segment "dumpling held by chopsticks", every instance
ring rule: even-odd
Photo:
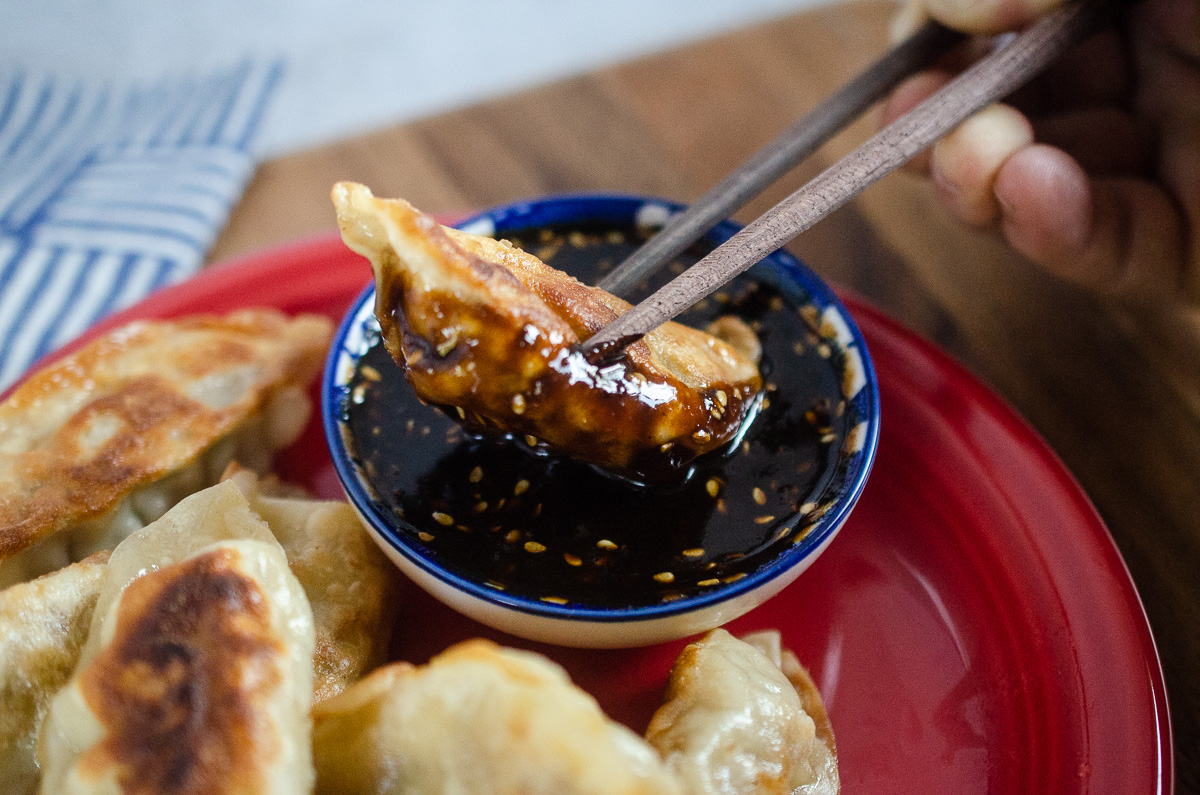
[[[699,455],[721,447],[737,434],[762,384],[753,352],[678,323],[667,323],[628,347],[620,359],[606,367],[589,363],[577,349],[579,343],[629,309],[631,305],[598,288],[587,286],[509,244],[446,228],[402,200],[379,200],[362,184],[342,182],[332,189],[341,232],[348,247],[372,260],[376,281],[376,313],[389,354],[405,368],[408,380],[422,400],[451,408],[469,428],[535,436],[549,447],[624,476],[646,481],[668,477]]]

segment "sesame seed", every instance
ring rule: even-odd
[[[553,596],[546,596],[544,597],[540,597],[541,601],[549,603],[562,605],[567,604],[567,600],[561,597]]]
[[[371,381],[377,382],[382,380],[382,377],[379,371],[374,367],[367,365],[363,365],[361,368],[361,372],[364,378]]]
[[[780,528],[775,537],[775,541],[783,540],[787,535],[791,532],[792,528],[788,527]]]
[[[520,394],[514,394],[511,401],[513,414],[521,415],[525,412],[526,404],[524,396]]]
[[[581,231],[573,231],[568,234],[568,241],[572,247],[580,248],[587,245],[587,238]]]
[[[364,402],[367,386],[361,383],[353,388],[351,395],[351,399],[354,404],[360,404]]]
[[[520,540],[522,536],[522,531],[515,529],[509,531],[505,536],[505,541],[509,543],[514,543]]]
[[[764,396],[761,403],[761,410],[766,410],[770,405],[770,400],[768,397]]]
[[[727,577],[722,580],[726,583],[730,583],[742,579],[747,575],[743,572],[737,572]]]
[[[793,344],[792,348],[794,352],[798,355],[803,355],[805,348],[802,342],[798,341]]]
[[[704,587],[711,587],[720,584],[720,580],[716,578],[712,578],[699,581],[697,585]]]
[[[456,406],[455,409],[460,419],[465,419],[466,415],[465,411],[462,407]]]
[[[614,550],[619,546],[610,540],[606,539],[602,539],[596,542],[596,546],[601,549]]]
[[[717,502],[717,509],[720,514],[725,514],[727,510],[725,501],[723,498],[719,498]]]
[[[436,511],[431,514],[433,519],[444,526],[450,526],[454,524],[454,520],[451,515],[441,512]]]
[[[563,557],[566,563],[571,566],[576,567],[581,566],[582,562],[581,558],[578,557],[569,553],[564,553]]]
[[[427,532],[422,531],[418,533],[419,539],[424,542],[429,542],[434,540],[435,536]]]
[[[469,473],[469,481],[472,483],[477,483],[481,481],[484,473],[481,467],[477,466]]]
[[[705,554],[705,550],[702,548],[690,548],[682,551],[682,555],[686,557],[701,557]]]
[[[820,442],[827,444],[833,443],[836,439],[836,434],[830,433],[821,437]]]
[[[818,505],[814,502],[803,503],[799,509],[799,513],[804,514],[808,514],[815,510]]]
[[[415,420],[410,418],[406,423],[406,428],[407,432],[411,433],[414,429],[415,425]]]
[[[766,494],[761,488],[756,486],[752,490],[753,501],[759,505],[765,505],[767,500]]]
[[[773,521],[774,521],[776,517],[772,515],[763,515],[755,518],[754,522],[761,525],[768,524]]]
[[[751,450],[749,441],[743,441],[741,445],[741,450],[744,455],[750,455]]]
[[[706,490],[710,497],[717,497],[720,491],[720,482],[715,478],[709,478],[706,483]]]
[[[505,590],[505,586],[498,582],[490,580],[485,580],[484,583],[485,585],[495,589],[501,591]]]
[[[829,345],[823,343],[818,346],[817,350],[819,355],[824,359],[830,358],[832,351]]]
[[[473,511],[476,513],[482,513],[486,511],[488,507],[488,502],[482,500],[473,505]]]
[[[653,579],[661,583],[668,583],[673,582],[675,578],[672,572],[667,571],[658,573],[653,576]]]
[[[519,479],[515,485],[513,491],[514,496],[518,496],[526,492],[530,486],[530,482],[525,479]]]
[[[536,436],[530,435],[525,435],[524,440],[529,447],[534,447],[538,445],[539,442]]]
[[[525,551],[535,554],[543,552],[546,550],[546,546],[536,541],[529,541],[524,544]]]
[[[701,429],[694,432],[692,435],[693,440],[699,443],[706,443],[711,439],[711,435],[706,429]]]
[[[723,407],[727,405],[728,401],[728,397],[724,390],[718,389],[715,394],[718,403]]]
[[[660,452],[666,453],[674,446],[674,442],[668,442],[660,445]]]

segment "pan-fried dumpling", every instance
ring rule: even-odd
[[[179,499],[217,481],[231,459],[266,472],[273,452],[295,440],[307,422],[311,406],[304,388],[319,369],[332,331],[328,319],[307,314],[290,319],[273,310],[243,310],[224,317],[200,316],[165,322],[137,322],[114,331],[33,375],[0,404],[0,585],[26,580],[115,545],[130,532],[158,518]]]
[[[51,698],[68,680],[75,667],[87,636],[97,598],[106,573],[107,552],[102,552],[58,571],[0,591],[0,772],[0,795],[27,795],[36,791],[41,776],[36,763],[37,732]]]
[[[286,553],[290,568],[301,584],[312,607],[316,638],[314,661],[314,703],[339,693],[384,661],[391,633],[399,587],[398,572],[371,540],[352,508],[343,502],[265,495],[255,474],[232,465],[227,476],[239,487],[252,508],[266,523]]]
[[[113,551],[81,660],[69,683],[52,701],[38,741],[43,793],[141,792],[295,793],[309,791],[313,778],[309,740],[314,639],[311,610],[279,544],[231,482],[188,497],[158,521],[130,536]]]
[[[504,795],[572,795],[576,793],[670,795],[681,790],[654,751],[632,732],[607,718],[592,698],[574,686],[562,669],[537,654],[501,648],[487,641],[473,640],[454,646],[420,668],[398,662],[378,669],[345,692],[314,707],[314,759],[317,769],[317,792],[362,795],[441,793]]]
[[[683,650],[671,673],[663,706],[653,715],[646,739],[661,752],[668,766],[681,778],[689,795],[732,795],[782,793],[801,795],[831,795],[840,789],[832,734],[816,688],[790,652],[781,651],[777,632],[748,637],[753,643],[740,640],[718,628]],[[821,733],[804,705],[807,700],[822,723]],[[786,659],[791,678],[780,670]]]
[[[590,363],[576,350],[579,343],[629,309],[630,304],[600,289],[583,284],[509,244],[445,228],[401,200],[378,200],[362,185],[342,181],[332,189],[343,239],[351,249],[371,259],[376,279],[376,313],[387,350],[401,366],[418,396],[428,402],[456,408],[464,423],[476,429],[532,435],[554,449],[621,474],[642,479],[670,477],[696,456],[724,445],[737,433],[762,384],[753,353],[728,343],[746,336],[736,333],[726,341],[677,323],[666,323],[629,347],[616,363],[599,367]]]

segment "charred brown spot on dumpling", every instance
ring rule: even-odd
[[[81,758],[83,769],[97,771],[116,767],[123,793],[260,792],[262,761],[280,753],[261,708],[283,677],[277,662],[283,658],[284,644],[271,626],[269,603],[257,583],[237,570],[239,552],[231,549],[218,549],[145,576],[130,584],[121,598],[114,637],[80,676],[80,691],[107,735]]]

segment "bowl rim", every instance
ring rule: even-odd
[[[863,416],[867,429],[860,449],[853,456],[841,492],[832,507],[820,516],[802,545],[794,545],[739,580],[668,602],[627,607],[600,607],[572,604],[561,605],[492,588],[448,570],[410,543],[382,514],[353,462],[343,436],[340,408],[348,388],[336,380],[348,336],[355,324],[361,324],[367,303],[373,304],[374,284],[369,284],[347,310],[333,338],[321,381],[321,412],[326,440],[339,482],[359,515],[366,520],[375,534],[406,559],[451,588],[482,601],[535,616],[601,623],[649,620],[681,615],[735,599],[762,587],[795,568],[809,565],[838,531],[860,498],[877,453],[880,421],[880,397],[875,370],[864,338],[846,307],[827,283],[786,250],[780,249],[763,258],[796,283],[822,311],[831,307],[839,313],[851,340],[842,347],[855,347],[861,360],[864,382],[860,393],[866,394]],[[494,233],[585,219],[627,224],[648,209],[664,218],[683,209],[683,204],[656,197],[617,193],[570,193],[545,196],[512,202],[481,210],[453,224],[455,228]],[[723,221],[701,239],[718,246],[742,228],[732,221]],[[541,220],[529,224],[532,216]]]

